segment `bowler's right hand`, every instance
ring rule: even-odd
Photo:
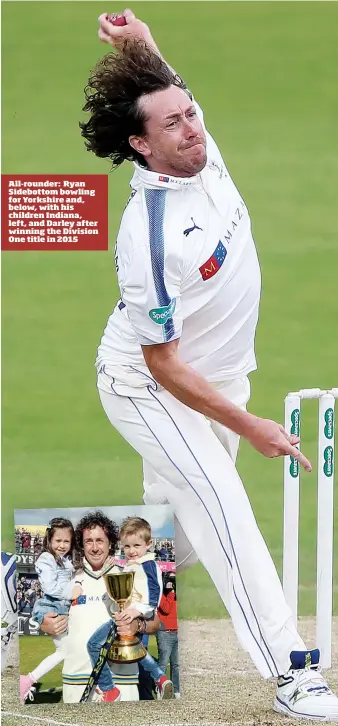
[[[107,13],[100,15],[98,19],[100,25],[98,33],[99,39],[118,49],[120,44],[125,40],[130,39],[130,40],[137,39],[142,40],[156,52],[159,54],[159,51],[153,39],[149,28],[146,24],[136,17],[134,13],[129,9],[126,9],[122,12],[126,20],[126,25],[122,26],[116,26],[107,19]]]
[[[45,615],[40,627],[42,631],[47,634],[52,636],[56,636],[60,635],[65,632],[67,628],[68,616],[66,615],[58,615],[52,612]]]

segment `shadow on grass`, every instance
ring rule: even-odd
[[[27,700],[25,705],[34,705],[50,703],[50,704],[62,702],[62,687],[58,687],[46,689],[43,687],[42,683],[37,683],[35,687],[35,691],[32,700]]]

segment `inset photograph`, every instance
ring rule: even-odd
[[[15,533],[18,580],[17,589],[20,666],[20,699],[25,704],[53,702],[76,703],[174,699],[180,696],[179,678],[174,519],[172,509],[167,505],[150,506],[138,506],[15,510]]]
[[[18,623],[17,588],[17,582],[16,559],[15,555],[7,552],[2,551],[1,554],[1,672],[5,669],[12,640],[14,635],[17,631]]]

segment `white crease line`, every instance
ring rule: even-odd
[[[48,719],[39,717],[22,714],[15,712],[2,711],[0,716],[13,716],[17,718],[32,720],[38,722],[47,724],[51,724],[54,726],[83,726],[83,724],[77,724],[69,722],[62,722],[56,721],[52,719]],[[224,722],[223,723],[217,722],[197,722],[188,724],[186,723],[172,723],[165,724],[156,724],[156,726],[229,726],[229,724]],[[140,726],[151,726],[150,722],[146,722],[148,723],[139,725]]]
[[[0,716],[13,716],[19,718],[31,720],[38,722],[47,724],[51,724],[54,726],[82,726],[84,725],[67,722],[62,722],[56,721],[52,719],[48,719],[39,717],[22,714],[15,712],[2,711]],[[229,724],[225,722],[222,723],[218,722],[197,722],[188,724],[186,723],[172,723],[165,724],[156,724],[156,726],[229,726]],[[151,726],[150,721],[146,724],[138,725],[140,726]]]
[[[40,717],[27,715],[16,712],[1,711],[1,717],[8,716],[13,716],[17,718],[32,720],[36,722],[39,722],[47,724],[51,724],[54,726],[82,726],[84,725],[67,722],[61,722],[51,719],[42,718]]]

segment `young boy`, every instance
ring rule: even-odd
[[[126,562],[122,572],[134,572],[134,584],[129,606],[124,610],[123,620],[128,623],[135,619],[139,618],[151,618],[158,606],[162,593],[162,579],[161,570],[155,562],[154,554],[149,551],[152,545],[150,524],[145,520],[137,517],[130,517],[123,521],[120,530],[120,540],[125,554]],[[152,677],[156,683],[157,699],[174,699],[173,685],[151,655],[148,653],[140,662],[143,667]],[[107,662],[103,668],[98,681],[98,686],[103,693],[103,701],[120,701],[120,691],[114,684],[110,669]],[[96,662],[101,648],[107,637],[111,623],[111,619],[98,629],[88,641],[87,647],[93,666]],[[142,634],[142,642],[146,649],[149,641],[143,630],[144,624],[143,619],[139,621],[139,629]]]

